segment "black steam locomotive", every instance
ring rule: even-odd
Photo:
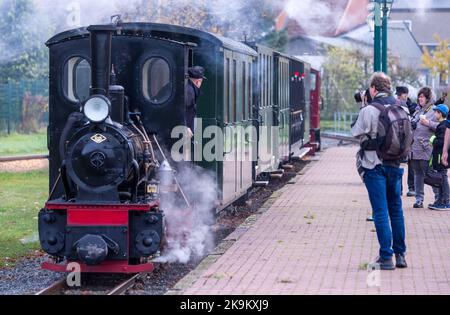
[[[109,25],[99,25],[67,31],[55,36],[47,42],[50,52],[50,123],[48,128],[50,160],[50,198],[39,215],[39,232],[42,249],[54,258],[42,266],[46,269],[65,272],[70,262],[79,262],[82,272],[129,273],[152,271],[151,259],[160,250],[165,238],[164,209],[160,209],[161,172],[171,172],[165,154],[176,140],[171,138],[171,130],[185,123],[185,92],[188,67],[202,64],[208,78],[204,83],[197,113],[202,120],[194,132],[201,135],[210,126],[233,131],[239,128],[255,127],[257,134],[224,133],[223,143],[217,144],[224,159],[195,161],[197,165],[214,174],[218,189],[216,198],[218,211],[245,195],[255,182],[263,180],[283,163],[320,147],[319,102],[310,103],[310,91],[316,101],[320,92],[319,72],[311,71],[310,65],[292,56],[287,56],[255,43],[242,43],[202,31],[178,26],[148,23],[117,23]],[[202,148],[208,140],[201,137],[197,144]],[[248,159],[251,151],[257,152],[257,160]]]

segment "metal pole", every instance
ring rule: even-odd
[[[384,0],[383,13],[383,23],[382,44],[382,71],[387,74],[388,74],[388,12],[389,10],[387,6],[386,0]]]
[[[378,72],[381,71],[381,28],[382,26],[380,22],[380,17],[381,13],[379,9],[380,3],[381,0],[376,0],[375,5],[375,12],[374,10],[375,15],[374,19],[375,19],[374,40],[374,72]]]
[[[11,133],[11,106],[12,102],[11,95],[11,85],[8,81],[7,87],[8,85],[8,91],[6,100],[7,106],[7,134],[10,135]]]

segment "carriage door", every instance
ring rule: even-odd
[[[237,197],[243,196],[252,185],[252,156],[253,140],[256,136],[253,132],[250,110],[250,101],[251,85],[249,81],[251,68],[251,57],[241,54],[235,54],[235,58],[237,62],[236,69],[236,77],[235,75],[237,89],[236,90],[236,125],[237,139],[236,143],[237,157]]]
[[[312,85],[311,78],[311,67],[310,65],[305,63],[304,68],[304,76],[305,74],[304,81],[304,102],[305,106],[304,111],[304,135],[303,140],[304,138],[304,143],[302,144],[308,143],[310,140],[311,122],[311,117],[312,113],[311,108],[311,89]]]
[[[226,50],[224,52],[224,107],[224,150],[223,173],[223,203],[226,204],[234,200],[237,190],[237,174],[238,170],[237,165],[237,154],[236,145],[237,139],[235,129],[236,131],[236,74],[237,62],[233,57],[233,52]]]
[[[274,111],[276,109],[273,103],[273,56],[261,47],[258,49],[260,50],[257,65],[257,92],[259,96],[258,113],[259,126],[258,161],[258,175],[264,172],[269,172],[277,169],[278,168],[275,150],[277,150],[276,141],[273,140],[278,136],[274,128],[277,124],[274,119]]]
[[[290,141],[290,152],[297,154],[303,145],[304,131],[304,123],[306,118],[305,105],[305,82],[306,78],[304,72],[304,68],[303,64],[295,60],[290,60],[290,114],[291,118]]]
[[[277,81],[278,89],[279,122],[278,149],[279,157],[283,163],[284,162],[289,159],[289,136],[290,132],[289,128],[290,120],[290,109],[289,102],[290,104],[289,85],[289,62],[287,59],[280,57],[278,64],[278,83]]]

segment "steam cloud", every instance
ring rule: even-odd
[[[139,12],[143,12],[150,7],[154,16],[148,16],[147,21],[158,21],[158,12],[163,8],[169,8],[174,12],[183,8],[188,4],[194,4],[189,0],[130,0],[125,3],[120,0],[99,0],[95,1],[87,0],[62,1],[54,0],[33,0],[36,9],[33,15],[29,18],[27,23],[31,29],[37,29],[43,47],[45,40],[52,35],[62,31],[86,25],[109,22],[111,15],[130,12],[134,8],[142,8]],[[338,16],[334,12],[332,1],[318,0],[261,0],[261,6],[267,8],[266,12],[280,12],[284,10],[290,18],[296,21],[307,35],[316,35],[322,33],[337,23]],[[243,32],[249,29],[258,31],[257,23],[254,16],[248,12],[241,10],[245,2],[240,0],[199,0],[195,3],[206,9],[205,13],[214,17],[214,22],[219,28],[224,25],[235,24]],[[0,62],[4,62],[22,53],[25,48],[15,43],[6,43],[0,37],[0,46],[2,53],[0,57]],[[409,0],[402,2],[409,7],[417,9],[416,14],[425,18],[425,9],[431,6],[432,0]],[[8,2],[14,0],[3,0],[0,4],[0,11],[4,10]],[[241,40],[243,34],[234,34],[239,35]],[[195,4],[192,9],[197,9]]]
[[[332,9],[328,1],[306,0],[299,1],[297,0],[289,0],[284,3],[284,10],[288,13],[289,17],[297,22],[308,35],[315,35],[323,33],[324,31],[334,27],[337,23],[339,17],[333,13]]]
[[[214,237],[210,225],[213,221],[213,211],[217,196],[217,189],[216,182],[212,174],[197,166],[184,166],[177,172],[176,176],[180,183],[191,204],[191,211],[188,211],[184,203],[170,194],[162,195],[161,202],[161,207],[165,214],[167,226],[167,245],[163,252],[161,257],[157,258],[154,262],[167,263],[172,263],[177,262],[185,264],[194,259],[201,258],[213,248],[214,244]]]

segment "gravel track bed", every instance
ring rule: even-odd
[[[45,256],[35,258],[27,258],[16,264],[14,268],[10,268],[0,269],[0,295],[33,295],[49,286],[63,277],[63,274],[42,270],[40,268],[41,263],[45,261]]]
[[[0,172],[26,172],[44,169],[48,168],[49,164],[48,160],[44,159],[43,159],[38,160],[19,161],[9,162],[0,162]]]

